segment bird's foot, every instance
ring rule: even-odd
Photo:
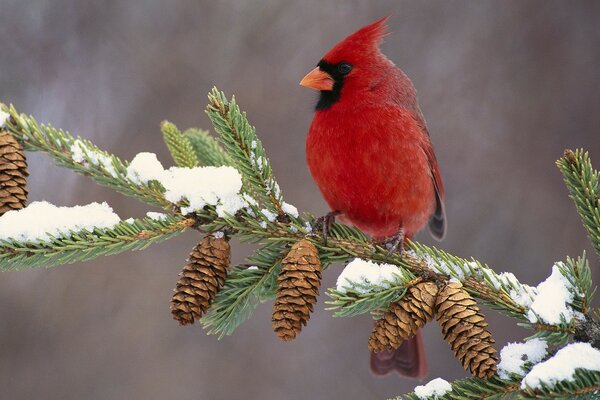
[[[404,242],[405,236],[403,228],[400,228],[394,235],[390,237],[385,239],[382,243],[388,251],[386,257],[390,257],[393,253],[397,251],[402,254],[404,247]]]
[[[324,244],[327,245],[327,240],[330,234],[331,229],[332,225],[335,221],[336,217],[343,213],[340,211],[331,211],[325,215],[318,218],[317,219],[314,226],[316,231],[321,230],[323,236]]]

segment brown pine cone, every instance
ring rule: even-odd
[[[276,299],[273,309],[272,325],[277,336],[284,341],[289,341],[295,338],[309,319],[319,291],[321,276],[321,264],[316,247],[309,240],[303,239],[293,245],[287,256],[283,259],[281,271],[278,277],[278,287]]]
[[[442,326],[442,332],[444,337],[450,345],[455,355],[462,363],[465,370],[469,370],[474,376],[481,378],[490,378],[495,374],[498,359],[491,334],[487,329],[488,324],[479,309],[475,301],[459,282],[450,282],[439,291],[435,308],[436,318]]]
[[[27,183],[26,179],[29,174],[25,155],[19,142],[8,132],[4,130],[0,130],[0,215],[12,210],[16,210],[25,207],[28,194]]]
[[[438,290],[436,284],[429,282],[421,282],[409,288],[404,297],[396,302],[391,304],[387,312],[377,322],[374,327],[368,342],[369,349],[374,352],[397,349],[403,341],[411,338],[416,334],[418,329],[423,326],[433,318],[435,302]]]
[[[207,235],[192,251],[187,264],[180,274],[171,302],[171,311],[173,318],[183,325],[192,324],[201,318],[211,305],[219,290],[224,285],[230,263],[230,246],[228,240],[222,236]]]

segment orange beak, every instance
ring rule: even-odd
[[[322,71],[317,67],[311,71],[300,81],[300,85],[317,90],[323,90],[328,91],[333,90],[334,81],[332,77],[327,73]]]

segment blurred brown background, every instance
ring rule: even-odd
[[[163,118],[181,126],[210,126],[203,112],[207,91],[214,85],[238,98],[263,140],[288,202],[319,215],[327,209],[304,164],[304,142],[316,95],[297,83],[332,45],[365,24],[390,13],[392,34],[383,45],[384,52],[413,78],[432,135],[447,190],[449,233],[441,247],[459,255],[477,257],[498,270],[514,271],[525,283],[536,284],[548,275],[553,262],[587,249],[596,272],[600,268],[554,163],[565,147],[586,147],[600,168],[600,3],[547,1],[296,1],[109,1],[101,2],[0,0],[0,99],[37,118],[87,138],[127,160],[140,151],[154,151],[165,164],[171,163],[157,128]],[[416,383],[395,377],[374,378],[368,370],[366,343],[371,327],[370,318],[332,319],[321,298],[317,312],[295,343],[279,343],[270,328],[270,305],[266,304],[232,336],[219,341],[196,327],[181,328],[170,318],[169,301],[178,272],[198,236],[191,232],[142,252],[130,253],[54,269],[4,273],[0,275],[0,399],[383,399],[412,389]],[[107,200],[123,218],[143,215],[148,208],[54,165],[38,154],[30,154],[31,200],[45,199],[64,206]],[[432,377],[456,378],[466,376],[442,339],[438,325],[432,322],[425,330]],[[487,311],[499,347],[529,334],[510,321]],[[325,287],[332,285],[340,268],[335,266],[325,276]]]

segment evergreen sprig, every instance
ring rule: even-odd
[[[542,382],[539,388],[532,389],[527,387],[521,390],[519,394],[525,399],[596,399],[600,398],[600,372],[582,369],[576,369],[573,378],[569,380],[563,380],[552,384]]]
[[[561,273],[569,282],[571,286],[575,288],[573,292],[573,300],[571,304],[574,309],[584,314],[589,313],[589,306],[593,300],[593,296],[596,290],[592,283],[592,273],[584,251],[584,254],[576,259],[569,258],[568,256],[566,262],[557,264]]]
[[[280,188],[275,179],[268,159],[261,142],[256,135],[255,129],[248,121],[245,113],[240,110],[234,97],[230,102],[223,92],[213,88],[208,96],[209,102],[206,111],[215,129],[219,134],[226,151],[233,159],[235,165],[243,175],[246,184],[246,188],[255,199],[259,200],[264,206],[278,214],[282,214],[282,194]]]
[[[282,255],[286,246],[285,242],[272,242],[257,250],[253,255],[247,258],[247,264],[235,266],[230,272],[224,286],[220,291],[206,316],[200,321],[210,334],[217,334],[221,338],[226,335],[230,335],[237,327],[251,316],[255,308],[261,303],[271,299],[275,296],[277,276],[281,267]]]
[[[381,312],[387,310],[390,304],[399,300],[406,294],[408,288],[417,282],[421,282],[420,278],[415,279],[414,275],[408,271],[401,269],[395,280],[388,282],[381,286],[370,285],[359,282],[354,282],[343,290],[339,290],[337,287],[328,289],[327,294],[332,300],[325,303],[331,306],[326,309],[332,311],[334,317],[351,317],[371,312],[377,319],[381,314]]]
[[[100,149],[88,140],[73,137],[69,132],[57,129],[49,125],[39,125],[33,117],[18,113],[12,105],[8,108],[0,103],[0,108],[10,114],[5,126],[23,146],[25,150],[42,152],[52,158],[57,165],[68,168],[79,174],[90,177],[100,185],[109,187],[125,195],[130,196],[150,205],[170,210],[173,205],[164,198],[162,186],[157,181],[152,181],[148,184],[134,184],[127,178],[126,165],[119,158]],[[83,162],[74,161],[75,152],[81,152],[83,156]]]
[[[80,230],[63,236],[53,237],[49,240],[30,242],[20,242],[13,240],[0,240],[0,270],[24,269],[35,267],[50,267],[94,259],[100,256],[107,256],[131,250],[142,250],[154,243],[166,240],[179,234],[196,222],[193,218],[186,218],[179,216],[168,216],[160,220],[155,220],[148,218],[136,219],[132,221],[123,221],[111,229]]]
[[[598,257],[600,256],[600,171],[594,170],[588,153],[581,149],[574,151],[567,149],[564,154],[556,163],[562,173],[571,197],[574,201],[578,212]]]
[[[496,399],[512,399],[517,398],[520,388],[520,382],[511,380],[502,380],[497,375],[490,379],[470,378],[463,379],[452,382],[452,391],[441,396],[435,397],[435,400],[465,400]],[[398,396],[390,400],[423,400],[414,393],[410,393],[402,396]]]
[[[163,121],[161,124],[161,129],[164,141],[173,158],[173,159],[177,166],[191,168],[197,166],[199,163],[195,150],[187,136],[184,136],[174,124],[168,121]]]
[[[208,131],[195,128],[189,128],[183,132],[183,136],[188,139],[199,161],[200,165],[211,166],[220,166],[233,165],[231,158],[225,151],[216,139],[211,136]]]

